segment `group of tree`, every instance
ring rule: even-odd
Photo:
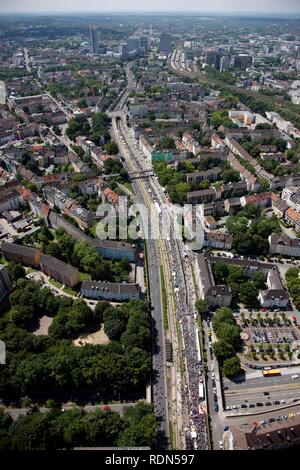
[[[38,243],[42,251],[66,262],[76,267],[82,272],[88,274],[94,280],[103,280],[120,282],[128,280],[128,274],[132,268],[126,259],[120,260],[106,260],[86,241],[77,241],[62,228],[55,229],[55,235],[46,227],[42,223],[41,230],[30,239],[32,243]]]
[[[120,393],[125,394],[143,391],[149,380],[150,368],[151,317],[149,304],[138,300],[132,300],[117,307],[112,307],[107,301],[99,301],[93,312],[83,300],[55,296],[47,289],[41,289],[36,283],[23,279],[19,279],[15,290],[10,296],[11,307],[0,320],[0,340],[5,341],[7,354],[7,366],[0,369],[0,394],[2,398],[18,399],[24,396],[50,396],[59,392],[72,393],[83,391],[89,396],[96,389],[101,397],[116,398]],[[98,345],[85,344],[79,347],[73,344],[73,340],[82,334],[94,332],[100,328],[104,322],[104,330],[110,340],[108,344]],[[33,323],[37,325],[37,320],[44,315],[54,317],[48,331],[48,335],[37,336],[31,333]]]
[[[247,307],[258,307],[258,298],[259,290],[265,289],[265,275],[259,271],[252,272],[251,277],[245,275],[244,269],[239,266],[229,265],[220,261],[214,264],[213,269],[214,276],[216,284],[226,285],[230,287],[235,303],[241,303]]]
[[[105,113],[94,113],[92,116],[91,125],[87,119],[81,119],[81,120],[73,118],[68,121],[68,126],[66,130],[66,133],[69,138],[74,141],[80,135],[86,136],[91,140],[98,146],[102,144],[110,142],[110,135],[108,127],[109,125],[109,119]]]
[[[295,267],[293,267],[288,269],[285,276],[286,281],[286,285],[289,291],[289,293],[297,309],[299,309],[300,307],[300,285],[299,268]]]
[[[260,208],[248,203],[237,215],[228,217],[226,224],[227,229],[233,236],[233,249],[238,253],[244,255],[266,256],[269,252],[269,247],[268,236],[279,230],[279,224],[278,219],[274,216],[269,219],[264,218],[261,214]]]
[[[229,118],[228,111],[229,110],[223,110],[219,111],[214,111],[211,116],[211,125],[217,130],[220,126],[224,126],[226,128],[235,128],[238,126]]]
[[[240,362],[236,354],[242,350],[242,342],[240,334],[241,332],[240,328],[237,324],[231,309],[226,307],[222,307],[217,309],[213,317],[212,323],[213,329],[218,339],[218,340],[213,346],[214,352],[219,362],[222,372],[226,376],[233,376],[239,373],[241,369]]]
[[[16,451],[29,450],[57,450],[72,449],[76,447],[95,447],[116,446],[131,447],[148,446],[154,448],[156,441],[158,425],[152,405],[144,402],[140,402],[133,406],[125,407],[123,416],[109,409],[105,410],[99,409],[89,413],[78,407],[63,412],[59,407],[54,405],[48,412],[42,414],[39,410],[34,409],[25,416],[20,416],[17,420],[13,421],[10,415],[1,410],[0,415],[0,450],[12,450]]]
[[[171,149],[175,149],[175,143],[173,138],[168,136],[163,136],[165,137],[161,137],[158,143],[156,148],[159,150]]]
[[[182,204],[186,201],[187,192],[191,190],[191,185],[186,182],[185,172],[177,171],[171,168],[164,162],[154,163],[154,168],[155,172],[158,176],[160,184],[167,189],[169,196],[173,203],[177,203]]]

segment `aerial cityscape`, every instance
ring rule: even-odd
[[[253,1],[252,10],[233,0],[223,9],[223,2],[213,1],[209,7],[193,2],[161,5],[156,0],[147,12],[133,2],[117,1],[112,11],[98,11],[96,2],[62,2],[2,1],[0,8],[0,451],[44,450],[127,449],[150,451],[218,451],[286,449],[300,446],[300,6],[298,1]]]

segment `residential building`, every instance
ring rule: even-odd
[[[233,239],[232,235],[221,232],[205,232],[204,237],[204,247],[209,247],[222,250],[230,250],[232,247]]]
[[[117,301],[115,302],[127,301],[131,299],[139,299],[141,295],[139,284],[121,283],[98,282],[86,281],[82,282],[81,292],[82,296],[92,299],[102,299],[110,301]]]
[[[40,251],[35,248],[19,245],[12,243],[2,242],[0,247],[3,255],[6,260],[15,262],[23,265],[33,267],[31,268],[39,269],[40,261]]]
[[[215,149],[221,149],[225,147],[225,145],[223,139],[220,138],[218,134],[214,133],[211,137],[211,146]]]
[[[13,261],[17,263],[37,269],[39,269],[47,275],[55,279],[64,284],[72,287],[79,282],[79,273],[77,269],[51,256],[42,254],[39,249],[20,245],[13,243],[2,242],[1,247],[1,251],[5,259],[9,261]]]
[[[292,238],[284,234],[276,235],[278,234],[271,234],[268,239],[270,244],[270,253],[293,257],[300,257],[300,238]]]
[[[79,241],[85,241],[91,245],[99,254],[105,258],[110,259],[122,259],[127,258],[130,262],[134,262],[136,259],[136,250],[135,245],[125,242],[113,240],[106,240],[94,239],[90,237],[70,223],[61,216],[54,211],[50,210],[50,214],[46,218],[47,223],[52,227],[56,229],[61,227],[69,234],[74,238]]]
[[[227,158],[227,160],[231,167],[240,173],[240,178],[241,176],[242,181],[245,181],[248,190],[254,191],[258,190],[260,186],[258,178],[255,176],[242,165],[232,153],[230,153]]]
[[[214,181],[218,180],[219,177],[222,172],[221,168],[217,167],[215,167],[204,171],[188,173],[186,176],[186,179],[187,183],[193,183],[200,182],[204,180]]]
[[[41,254],[40,261],[40,268],[43,273],[65,285],[72,287],[79,283],[79,273],[78,269],[49,255]]]
[[[0,302],[5,298],[7,294],[11,291],[12,287],[12,283],[7,270],[6,266],[2,264],[0,264]]]
[[[240,200],[243,207],[247,204],[252,204],[258,207],[262,207],[271,206],[272,199],[272,193],[270,192],[265,192],[263,193],[243,196]]]
[[[278,199],[273,201],[272,199],[272,205],[273,211],[279,218],[283,218],[286,212],[289,208],[288,204],[285,201],[278,197]]]
[[[15,210],[19,208],[20,204],[20,202],[18,194],[15,190],[6,189],[1,191],[0,192],[0,213],[2,213],[6,211]]]
[[[267,278],[267,282],[268,290],[260,291],[259,296],[259,300],[263,308],[286,308],[290,300],[287,292],[284,288],[283,284],[281,280],[280,275],[276,266],[274,266],[268,273]]]
[[[221,191],[220,191],[215,188],[211,188],[207,189],[189,192],[187,194],[187,203],[198,204],[210,202],[211,202],[217,199],[220,199],[221,195]]]
[[[300,416],[296,416],[285,420],[270,422],[267,424],[262,426],[256,423],[230,426],[226,440],[229,444],[224,449],[229,450],[276,450],[289,448],[295,445],[298,446],[300,442]],[[227,434],[227,431],[224,436]]]
[[[241,207],[241,198],[237,197],[233,197],[235,198],[229,198],[224,201],[224,207],[226,212],[228,213],[231,211],[236,211],[240,209]]]
[[[285,213],[284,218],[285,221],[289,224],[295,227],[296,230],[299,229],[300,219],[299,213],[294,209],[293,208],[289,208]]]
[[[197,262],[198,268],[195,273],[199,288],[200,294],[200,298],[207,301],[211,307],[226,306],[230,306],[232,299],[232,295],[230,290],[227,286],[221,285],[215,285],[215,283],[209,258],[208,258],[203,254],[199,254],[197,258]]]

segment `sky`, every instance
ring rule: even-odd
[[[231,12],[271,13],[286,12],[300,12],[300,0],[210,0],[151,0],[151,2],[141,2],[141,0],[87,0],[85,1],[79,0],[0,0],[0,12],[71,12],[80,11],[82,12],[95,11],[99,12],[112,11],[189,11],[230,13]]]

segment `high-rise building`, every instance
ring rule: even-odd
[[[230,57],[226,56],[222,56],[220,62],[220,72],[225,72],[229,70],[230,62]]]
[[[214,67],[218,70],[220,70],[220,64],[221,58],[222,56],[220,52],[214,51],[207,51],[206,54],[206,64]]]
[[[12,284],[6,267],[5,266],[5,265],[0,264],[0,303],[4,298],[10,291],[12,287]]]
[[[95,26],[91,26],[90,29],[90,37],[91,47],[91,51],[93,54],[97,54],[98,52],[98,35],[97,30]]]
[[[172,39],[171,35],[167,33],[162,33],[160,36],[160,52],[163,52],[167,54],[170,52]]]
[[[234,57],[234,67],[244,69],[245,69],[253,64],[252,63],[253,60],[251,56],[247,54],[240,54]]]
[[[296,50],[296,58],[299,59],[300,59],[300,45],[299,45]]]
[[[149,44],[149,40],[147,36],[140,36],[139,39],[139,44],[140,42],[139,46],[140,48],[146,50],[144,51],[148,50]]]
[[[128,51],[130,52],[135,51],[133,50],[139,51],[140,43],[140,38],[137,36],[132,36],[128,38],[127,43],[128,47]]]
[[[128,60],[128,58],[129,52],[127,43],[121,43],[119,46],[119,52],[120,58],[124,60]]]

